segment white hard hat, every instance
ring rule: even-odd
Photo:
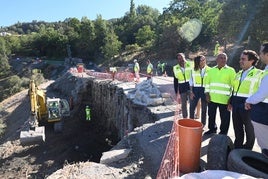
[[[137,59],[134,59],[134,62],[137,62]]]

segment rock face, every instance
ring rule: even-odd
[[[135,86],[134,82],[122,82],[102,79],[98,79],[88,76],[84,73],[79,76],[69,73],[67,73],[58,80],[51,87],[65,95],[73,99],[73,109],[72,114],[84,116],[85,105],[89,105],[91,109],[91,120],[103,128],[103,135],[110,135],[113,140],[120,141],[109,152],[103,153],[103,157],[100,159],[100,163],[105,163],[105,165],[99,163],[99,167],[108,166],[112,169],[116,168],[120,168],[119,174],[111,173],[116,178],[125,178],[126,176],[136,178],[155,177],[164,152],[167,141],[172,124],[174,109],[170,106],[166,106],[165,102],[172,105],[172,101],[170,94],[162,93],[159,90],[150,80],[146,80]],[[51,176],[57,177],[66,170],[61,170]],[[159,118],[163,118],[165,122],[158,123]],[[164,138],[159,140],[161,134]],[[114,143],[107,138],[108,142]],[[88,176],[95,176],[88,173]],[[83,164],[80,169],[83,170]],[[157,127],[150,127],[154,125]]]
[[[136,127],[140,126],[146,123],[154,122],[156,118],[146,106],[154,106],[163,104],[163,99],[159,90],[150,81],[141,83],[135,88],[134,83],[130,82],[123,83],[115,81],[100,79],[96,79],[85,74],[83,74],[83,78],[77,77],[70,73],[67,73],[55,82],[52,86],[54,90],[58,90],[63,94],[73,99],[74,108],[73,113],[78,113],[78,115],[84,115],[84,109],[87,104],[91,109],[91,117],[92,121],[97,122],[99,125],[104,127],[108,133],[117,133],[113,134],[118,140],[122,139],[125,135]],[[131,89],[129,91],[125,89]]]

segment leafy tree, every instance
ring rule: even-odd
[[[20,91],[21,91],[21,79],[16,75],[14,75],[10,77],[7,81],[4,86],[4,90],[3,93],[8,96],[6,96],[6,97],[10,96]]]
[[[249,35],[253,39],[260,41],[266,40],[268,33],[268,28],[267,24],[268,24],[267,18],[268,14],[267,10],[268,6],[268,1],[262,0],[257,1],[253,0],[231,0],[226,2],[222,8],[222,12],[220,16],[219,25],[218,30],[222,34],[222,38],[228,37],[227,41],[238,41],[239,44],[242,41],[247,40]]]
[[[153,45],[155,37],[155,35],[154,31],[152,31],[150,26],[148,25],[146,25],[144,26],[138,30],[138,31],[135,35],[137,43],[139,46],[150,47]]]
[[[4,39],[5,38],[0,37],[0,78],[5,77],[9,74],[10,66],[8,62],[7,54],[6,49],[6,45],[5,45],[6,43]]]
[[[95,34],[96,38],[94,39],[94,43],[96,47],[95,49],[95,53],[97,54],[99,53],[100,55],[102,51],[101,48],[105,45],[105,41],[104,40],[106,36],[107,28],[107,24],[108,22],[104,20],[103,20],[101,15],[98,15],[95,21],[94,20]]]
[[[89,59],[94,57],[94,52],[96,48],[96,46],[94,43],[95,38],[96,38],[95,34],[95,30],[94,23],[85,17],[83,17],[81,21],[80,30],[80,35],[79,39],[75,45],[76,50],[81,58],[85,59]]]
[[[111,29],[109,33],[108,32],[104,40],[105,45],[101,47],[103,55],[104,54],[105,59],[110,59],[116,55],[120,53],[119,52],[121,48],[122,43],[118,40],[118,36],[116,35],[112,29]]]

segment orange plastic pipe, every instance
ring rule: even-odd
[[[184,173],[197,172],[199,168],[200,162],[200,152],[202,136],[202,131],[203,125],[201,122],[190,119],[181,119],[177,121],[178,126],[179,140],[179,146],[176,153],[178,155],[179,153],[179,164],[180,172]]]

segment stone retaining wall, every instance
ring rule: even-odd
[[[132,99],[131,99],[126,95],[124,90],[119,84],[123,82],[107,80],[101,80],[88,76],[75,76],[71,73],[67,73],[53,84],[53,88],[59,91],[70,99],[72,98],[72,102],[74,107],[70,114],[74,115],[79,116],[83,119],[85,114],[84,109],[87,104],[91,109],[91,120],[99,126],[104,128],[105,134],[103,135],[111,135],[119,140],[123,138],[127,133],[131,131],[136,127],[141,126],[146,123],[150,123],[156,121],[156,116],[145,106],[134,104]],[[132,85],[129,90],[134,89]]]

